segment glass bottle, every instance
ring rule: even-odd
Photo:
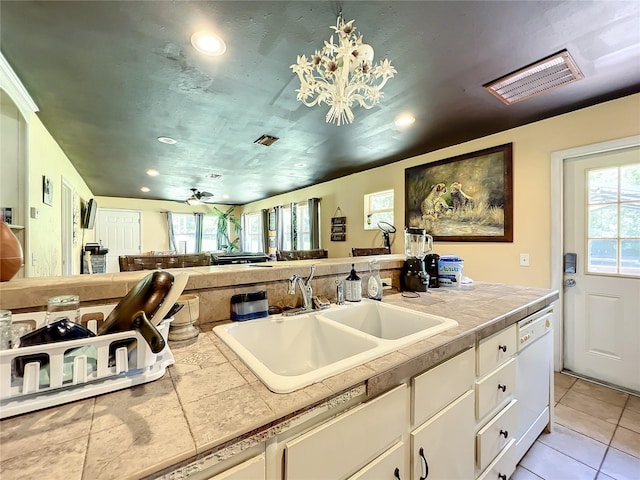
[[[350,273],[345,282],[345,297],[346,301],[357,302],[361,301],[362,297],[362,285],[360,277],[357,274],[355,268],[355,264],[352,264],[352,268]]]

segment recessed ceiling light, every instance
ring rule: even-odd
[[[177,143],[178,142],[174,139],[170,137],[165,136],[161,136],[157,138],[158,141],[165,144],[169,144],[172,145]]]
[[[219,56],[226,52],[226,44],[219,36],[209,32],[201,31],[194,33],[191,37],[191,43],[198,51],[204,54],[212,56]]]
[[[146,187],[141,187],[140,191],[141,189],[141,191],[146,193],[149,192],[150,192],[150,188]]]
[[[394,123],[398,127],[402,128],[406,128],[410,126],[415,122],[415,118],[413,115],[409,114],[402,114],[396,118]]]
[[[147,175],[154,177],[159,175],[159,172],[156,170],[154,169],[150,169],[146,171]]]
[[[298,168],[303,168],[307,166],[307,164],[305,163],[300,162],[300,163],[295,164],[294,166]]]
[[[224,199],[228,199],[229,197],[229,195],[227,194],[223,194],[222,197]]]

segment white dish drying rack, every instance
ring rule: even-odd
[[[156,380],[163,376],[168,366],[174,364],[174,357],[167,343],[162,351],[155,355],[139,332],[133,330],[123,332],[75,340],[4,350],[0,350],[0,419],[86,398],[126,388]],[[80,314],[88,329],[95,333],[98,329],[98,322],[106,318],[116,304],[81,308]],[[28,322],[38,328],[45,324],[45,311],[12,315],[12,322]],[[42,365],[37,361],[24,361],[24,375],[20,377],[16,372],[16,359],[29,355],[46,355],[49,360],[48,365]],[[173,318],[162,320],[157,328],[167,342],[170,324]],[[125,345],[129,339],[135,341],[137,346],[129,352]]]

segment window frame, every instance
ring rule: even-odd
[[[394,188],[385,190],[369,193],[364,195],[364,201],[363,220],[364,230],[377,230],[378,226],[377,225],[379,221],[384,221],[394,225],[395,193]],[[391,194],[391,207],[383,209],[373,209],[371,206],[373,199]],[[390,213],[390,220],[386,219],[379,220],[375,222],[371,221],[372,215]]]

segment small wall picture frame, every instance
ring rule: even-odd
[[[49,206],[53,206],[53,185],[50,178],[44,175],[42,177],[43,184],[42,187],[42,198],[43,203]]]
[[[341,210],[338,206],[334,215],[331,219],[331,241],[346,241],[346,216],[343,215]]]

